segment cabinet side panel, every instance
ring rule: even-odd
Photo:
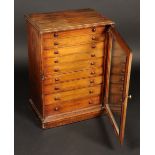
[[[41,65],[41,56],[40,39],[40,35],[37,30],[33,27],[32,26],[31,24],[27,22],[26,24],[27,24],[28,42],[28,48],[29,66],[29,75],[30,93],[30,99],[33,106],[40,116],[43,117],[43,113],[42,96],[42,88],[40,75]]]

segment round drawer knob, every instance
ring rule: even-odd
[[[93,90],[89,90],[89,93],[92,94],[93,92]]]
[[[55,32],[54,35],[54,37],[58,37],[58,33]]]
[[[95,71],[91,71],[92,76],[94,73],[95,75]]]
[[[60,80],[59,78],[55,78],[56,83],[57,81],[61,81]]]
[[[123,70],[120,72],[125,73],[125,69],[121,69]]]
[[[60,97],[57,96],[53,99],[57,100],[60,100]]]
[[[95,54],[93,53],[92,52],[91,57],[95,57]]]
[[[58,63],[59,62],[57,58],[55,61],[54,59],[54,63]]]
[[[119,89],[122,91],[125,89],[121,88]]]
[[[54,42],[55,47],[56,45],[60,45],[59,44],[58,42]]]
[[[95,62],[92,62],[89,64],[94,65],[95,65]]]
[[[95,32],[96,30],[96,28],[94,26],[92,29],[92,32]]]
[[[60,109],[57,107],[55,107],[54,110],[57,111]]]
[[[122,76],[121,81],[124,81],[124,77],[123,78]]]
[[[93,104],[93,101],[91,100],[90,99],[89,104]]]
[[[92,36],[92,40],[95,40],[97,38],[94,36]]]
[[[91,78],[90,83],[94,83],[94,79],[92,79]]]
[[[55,68],[54,71],[57,72],[59,71],[59,68]]]
[[[58,51],[54,51],[54,54],[59,54],[59,52]]]
[[[60,90],[60,88],[58,87],[53,88],[56,90]]]
[[[95,48],[96,48],[96,45],[94,44],[90,47]]]

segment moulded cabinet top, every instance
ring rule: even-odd
[[[72,10],[66,11],[42,13],[34,13],[27,15],[25,15],[26,19],[27,20],[37,29],[41,32],[39,33],[47,32],[51,32],[68,30],[84,28],[95,26],[105,25],[109,25],[114,24],[114,22],[107,18],[103,16],[94,10],[89,8],[87,9]]]

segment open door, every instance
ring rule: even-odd
[[[108,117],[109,117],[111,123],[117,136],[118,137],[121,144],[123,143],[124,137],[126,118],[127,108],[128,98],[131,98],[130,94],[128,97],[129,84],[131,67],[132,58],[132,54],[129,48],[120,35],[115,29],[114,27],[110,27],[107,33],[107,51],[107,57],[106,72],[105,76],[106,76],[105,90],[104,103],[104,107]]]

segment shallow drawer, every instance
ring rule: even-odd
[[[122,94],[123,92],[123,85],[121,84],[110,84],[109,90],[111,94]]]
[[[44,112],[46,116],[57,114],[60,114],[58,113],[62,114],[62,113],[74,111],[79,110],[85,108],[91,107],[92,106],[99,105],[101,104],[100,100],[100,96],[95,96],[97,97],[91,97],[83,99],[71,101],[63,102],[65,103],[59,103],[61,102],[57,103],[48,105],[45,106],[45,112]]]
[[[97,58],[105,56],[104,55],[104,51],[95,51],[93,52],[79,53],[65,56],[61,57],[49,58],[45,58],[44,60],[44,64],[45,68],[47,66],[55,65],[68,62],[73,62],[73,63],[77,61],[87,60],[91,60],[89,59],[93,60]],[[68,64],[63,64],[66,65]]]
[[[103,76],[97,76],[99,77],[94,77],[90,78],[71,81],[57,84],[51,85],[52,84],[48,85],[44,85],[43,88],[43,93],[46,94],[56,93],[58,92],[71,90],[76,89],[87,87],[89,87],[101,84],[102,82],[103,84]]]
[[[126,56],[114,56],[116,57],[112,57],[111,64],[112,66],[121,65],[125,65],[126,63]]]
[[[118,94],[116,95],[112,94],[114,95],[110,95],[109,100],[109,104],[121,104],[123,102],[123,98],[122,95]]]
[[[117,83],[123,84],[124,82],[124,76],[122,75],[111,75],[110,78],[110,83],[113,84],[119,84]]]
[[[53,39],[51,40],[55,39],[59,39],[73,37],[78,37],[82,35],[91,35],[96,34],[100,33],[98,34],[102,34],[104,33],[104,29],[106,29],[102,26],[98,26],[98,27],[93,28],[95,27],[93,27],[81,29],[73,30],[64,31],[51,33],[44,33],[43,36],[44,39]]]
[[[45,105],[52,104],[59,102],[63,102],[71,100],[74,100],[86,97],[90,97],[92,96],[99,95],[101,93],[101,89],[102,85],[98,85],[98,86],[91,87],[79,89],[69,91],[57,93],[53,94],[45,95],[44,96]]]
[[[44,67],[44,71],[45,75],[48,74],[59,74],[66,73],[72,71],[77,71],[79,70],[94,67],[92,68],[96,67],[100,67],[103,66],[103,58],[99,58],[97,59],[93,59],[85,61],[81,61],[66,63],[62,63],[60,64],[56,63],[56,64],[52,66],[52,65]]]
[[[113,66],[115,65],[111,66],[111,74],[122,75],[126,74],[125,73],[125,64],[121,64],[123,65],[119,65]]]
[[[91,52],[89,51],[93,52],[102,51],[104,50],[104,42],[99,42],[94,45],[90,44],[87,44],[75,46],[67,47],[55,49],[47,50],[43,50],[43,56],[44,58],[53,57],[59,57],[71,54],[81,53],[86,52]]]
[[[98,76],[103,74],[103,68],[91,68],[93,69],[81,70],[76,72],[74,71],[70,72],[66,74],[62,74],[56,75],[49,74],[45,75],[45,80],[43,81],[44,85],[51,84],[59,83],[67,81],[80,79],[83,78],[93,77]]]
[[[96,34],[94,35],[83,35],[75,37],[64,38],[60,39],[61,38],[55,39],[43,39],[42,43],[43,45],[43,49],[47,50],[46,49],[58,48],[68,46],[76,46],[81,44],[85,44],[89,43],[93,44],[97,42],[101,42],[101,41],[103,42],[105,38],[104,34]]]

